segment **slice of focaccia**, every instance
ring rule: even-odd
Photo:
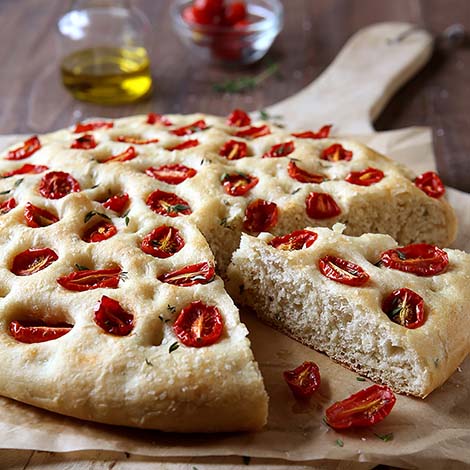
[[[240,248],[235,252],[229,270],[229,292],[243,304],[253,308],[260,318],[303,343],[325,353],[333,359],[378,382],[386,383],[398,392],[424,397],[441,384],[452,374],[469,352],[468,330],[470,326],[469,306],[470,255],[457,250],[442,250],[432,245],[416,244],[400,248],[390,236],[371,234],[354,237],[343,235],[339,226],[336,231],[324,228],[309,228],[281,237],[261,233],[258,238],[247,235],[242,236]]]

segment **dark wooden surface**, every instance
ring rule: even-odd
[[[428,125],[433,128],[435,147],[439,171],[446,184],[470,192],[470,41],[456,46],[443,42],[441,34],[450,25],[460,23],[470,32],[470,2],[466,0],[286,0],[285,27],[266,60],[256,66],[243,70],[230,71],[204,66],[193,60],[185,47],[181,45],[172,30],[168,15],[169,0],[137,0],[133,3],[144,11],[152,23],[152,64],[156,90],[149,102],[112,108],[80,103],[74,100],[61,88],[57,65],[60,55],[57,45],[55,29],[56,20],[70,3],[60,0],[0,0],[0,111],[0,133],[44,132],[65,126],[88,116],[105,116],[114,117],[152,110],[183,113],[197,111],[224,114],[236,106],[250,110],[262,108],[296,92],[313,80],[333,58],[348,37],[361,27],[375,22],[389,20],[413,22],[438,36],[435,54],[425,69],[396,95],[375,123],[378,130],[394,129],[412,125]],[[282,78],[270,78],[254,91],[244,94],[227,95],[214,92],[213,84],[225,79],[260,72],[269,60],[279,63]]]

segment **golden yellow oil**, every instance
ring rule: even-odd
[[[61,71],[63,84],[72,94],[76,99],[102,104],[116,104],[131,103],[149,95],[152,88],[152,82],[149,59],[144,47],[130,48],[96,47],[75,52],[64,58],[61,64]]]

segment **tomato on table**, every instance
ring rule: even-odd
[[[15,149],[8,152],[6,159],[9,160],[21,160],[32,156],[35,152],[41,148],[41,144],[39,139],[37,136],[33,136],[26,140],[23,145]]]
[[[89,134],[86,134],[78,138],[71,144],[71,148],[74,149],[80,149],[87,150],[94,149],[98,145],[93,135]]]
[[[0,215],[5,215],[17,206],[16,200],[13,197],[1,203],[0,204]]]
[[[244,111],[240,109],[236,109],[231,112],[227,119],[227,125],[237,127],[242,127],[249,126],[251,123],[251,119],[248,114]]]
[[[183,150],[195,147],[199,145],[200,144],[198,140],[196,139],[191,139],[175,145],[173,146],[168,147],[165,149],[171,151],[176,150]]]
[[[92,243],[99,242],[106,240],[117,234],[117,229],[111,221],[103,220],[91,226],[83,235],[82,240],[88,243]]]
[[[369,186],[377,183],[384,178],[384,174],[381,170],[376,168],[369,167],[363,170],[351,172],[346,176],[345,181],[346,181],[352,184],[363,186]]]
[[[429,196],[436,199],[442,197],[445,193],[445,188],[443,183],[439,176],[434,172],[430,171],[418,176],[415,180],[415,185]]]
[[[243,158],[248,155],[248,148],[246,143],[240,141],[234,140],[230,140],[225,142],[219,151],[219,155],[225,157],[229,160],[235,160]]]
[[[189,287],[198,284],[207,284],[213,281],[215,277],[215,270],[213,264],[205,262],[187,266],[179,269],[159,275],[157,279],[162,282],[182,287]]]
[[[186,179],[194,177],[198,172],[194,169],[181,164],[166,164],[168,165],[163,165],[157,168],[153,167],[150,167],[145,170],[145,173],[149,176],[160,181],[170,184],[179,184],[186,180]]]
[[[129,196],[126,192],[121,194],[117,194],[109,198],[102,203],[104,207],[113,211],[120,215],[124,212],[124,210],[128,204],[129,200]]]
[[[306,197],[306,210],[307,214],[310,218],[317,219],[325,219],[332,218],[337,216],[341,213],[341,209],[331,195],[326,193],[312,192]]]
[[[310,398],[313,394],[320,386],[321,381],[319,368],[314,362],[306,361],[295,369],[283,372],[284,379],[296,398],[303,399]]]
[[[131,146],[124,151],[116,155],[112,156],[111,156],[103,161],[103,163],[111,163],[124,162],[129,161],[137,157],[137,153],[134,148],[135,147]]]
[[[271,149],[263,154],[262,158],[276,158],[285,157],[292,153],[295,149],[295,145],[293,141],[290,141],[278,144],[271,147]]]
[[[45,209],[40,208],[28,202],[25,206],[24,211],[24,216],[26,223],[29,227],[36,228],[45,227],[53,224],[59,221],[58,217]]]
[[[24,251],[15,256],[12,263],[11,272],[18,276],[26,276],[34,274],[46,268],[58,259],[58,255],[50,248],[32,248]]]
[[[238,173],[230,174],[226,173],[222,175],[221,181],[225,192],[229,195],[234,196],[242,196],[246,194],[249,190],[256,186],[259,181],[259,178],[240,172],[236,172]]]
[[[243,225],[244,230],[252,233],[268,231],[276,225],[278,221],[278,209],[275,203],[260,199],[256,199],[247,206],[245,213],[245,219]]]
[[[134,316],[123,309],[119,302],[116,300],[103,295],[101,299],[94,309],[95,313],[94,319],[95,323],[107,333],[117,336],[126,336],[130,334],[134,327]]]
[[[187,202],[173,193],[166,192],[161,190],[156,190],[147,197],[146,204],[156,213],[164,216],[175,217],[182,215],[189,215],[192,213],[191,208]]]
[[[288,165],[288,173],[290,177],[302,183],[313,183],[318,184],[322,183],[325,179],[324,175],[308,172],[298,167],[294,161],[290,161]]]
[[[60,171],[52,171],[43,176],[38,189],[40,194],[44,197],[50,199],[60,199],[73,192],[79,192],[81,189],[79,183],[68,173]]]
[[[178,229],[167,225],[163,225],[153,230],[143,238],[141,245],[141,249],[146,253],[158,258],[164,259],[172,256],[181,250],[184,246],[185,242]]]
[[[47,166],[41,165],[24,164],[24,165],[17,169],[5,173],[0,177],[5,178],[17,175],[30,174],[38,174],[48,170],[49,169]]]
[[[382,309],[393,322],[410,329],[415,329],[423,325],[425,321],[424,308],[424,301],[420,295],[408,288],[402,288],[393,291],[385,298],[382,304]]]
[[[319,260],[319,268],[321,273],[328,278],[334,281],[344,284],[357,287],[365,284],[369,280],[369,276],[359,265],[335,256],[328,255]]]
[[[291,135],[297,138],[306,139],[321,139],[328,138],[329,136],[332,125],[325,125],[315,132],[313,131],[306,131],[298,133],[292,133]]]
[[[77,123],[75,128],[73,132],[76,133],[80,133],[87,132],[99,129],[106,129],[113,128],[114,124],[113,122],[109,121],[91,121],[93,122],[81,123]]]
[[[32,322],[24,321],[12,321],[9,326],[9,330],[12,337],[16,340],[20,342],[29,344],[46,342],[57,339],[65,335],[71,331],[74,326],[66,323],[54,325],[45,324],[45,323],[37,321]]]
[[[286,251],[301,250],[309,247],[315,242],[318,237],[317,233],[309,230],[298,230],[286,235],[282,236],[274,237],[268,244],[274,248]]]
[[[345,161],[350,161],[353,156],[353,152],[345,149],[341,144],[333,144],[323,150],[320,156],[321,159],[332,162]]]
[[[85,291],[100,288],[117,288],[119,283],[121,272],[121,268],[117,268],[98,270],[89,270],[87,269],[75,271],[65,276],[58,278],[57,281],[61,286],[68,290],[75,291]]]

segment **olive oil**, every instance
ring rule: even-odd
[[[152,83],[149,60],[146,49],[142,47],[128,48],[98,47],[76,51],[63,59],[61,66],[61,72],[63,84],[72,94],[76,99],[102,104],[119,104],[130,103],[145,97],[151,93]]]

